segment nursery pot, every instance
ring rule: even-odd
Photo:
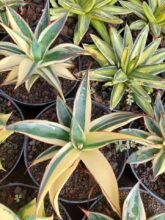
[[[164,206],[165,204],[161,202],[161,201],[154,197],[148,192],[142,189],[140,189],[140,192],[145,209],[147,216],[148,217],[155,216],[153,215],[164,213]],[[106,200],[104,196],[102,196],[94,202],[89,208],[90,211],[97,212],[104,214],[116,220],[121,220],[117,215],[112,209],[110,205]],[[131,190],[133,188],[129,187],[121,187],[119,190],[120,197],[120,201],[121,209],[122,209],[124,201]],[[86,216],[84,216],[82,220],[87,220]]]
[[[32,200],[37,196],[38,188],[35,186],[27,184],[21,183],[9,183],[9,184],[1,186],[0,187],[0,203],[4,204],[5,205],[13,211],[16,212],[25,205]],[[64,220],[71,220],[71,219],[68,213],[62,204],[60,202],[60,210],[62,214]],[[50,203],[47,205],[47,201],[44,203],[48,206],[47,210],[46,208],[46,213],[47,215],[51,215],[52,213],[49,213],[50,211],[49,209]],[[54,220],[59,220],[59,218],[55,217]],[[52,212],[52,208],[51,208],[51,212]]]
[[[6,179],[12,172],[15,168],[20,160],[21,156],[22,156],[23,150],[25,143],[25,139],[23,135],[18,134],[14,134],[8,138],[4,143],[0,144],[0,158],[6,162],[5,166],[6,172],[5,171],[1,171],[0,178],[0,183]],[[10,122],[15,122],[19,120],[23,120],[24,118],[22,113],[20,109],[13,101],[10,97],[1,91],[0,92],[0,113],[8,113],[12,112],[12,114],[9,120],[9,124]],[[13,152],[10,148],[13,148],[14,150]],[[3,151],[4,148],[4,153]]]
[[[60,200],[66,203],[76,204],[80,204],[96,200],[100,196],[101,192],[92,176],[87,173],[87,170],[81,162],[78,167],[74,173],[71,178],[66,184],[60,196]],[[35,159],[37,155],[50,146],[50,145],[45,144],[26,138],[26,144],[24,150],[24,158],[26,166],[30,176],[35,184],[38,186],[41,179],[46,166],[44,163],[44,166],[38,165],[32,169],[28,168],[31,162],[31,161]],[[123,152],[115,157],[116,151],[115,147],[111,147],[111,152],[107,146],[102,151],[105,156],[109,161],[115,171],[118,180],[119,180],[124,170],[125,166],[126,156],[126,152]],[[56,105],[52,104],[44,109],[37,117],[37,119],[47,119],[51,121],[57,121],[56,110]],[[102,113],[101,115],[110,113],[109,109],[103,105],[94,102],[92,103],[93,107],[94,113],[98,115],[98,114]],[[73,99],[67,99],[67,103],[71,108],[73,104]],[[92,196],[87,195],[92,188]],[[66,196],[70,193],[71,192],[69,200]],[[79,195],[79,198],[75,198],[74,195]],[[86,181],[86,184],[82,186],[82,183]],[[41,152],[36,152],[40,148]],[[51,118],[48,118],[48,114],[49,114]],[[87,185],[88,189],[84,187]],[[119,159],[120,163],[116,160]],[[80,188],[78,189],[77,184]],[[39,174],[40,175],[36,175],[36,173]],[[93,189],[95,190],[93,194]],[[85,190],[85,195],[83,194]]]

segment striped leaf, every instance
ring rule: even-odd
[[[96,1],[97,0],[87,0],[89,1],[83,0],[78,0],[79,5],[80,5],[83,10],[83,11],[87,13],[91,11]]]
[[[132,135],[137,137],[144,138],[145,139],[149,137],[147,136],[151,135],[147,132],[139,129],[129,128],[131,129],[123,129],[122,128],[121,133],[126,134]]]
[[[87,76],[85,76],[81,83],[77,92],[76,95],[74,103],[73,112],[73,116],[74,118],[80,126],[84,132],[88,132],[89,131],[89,127],[91,119],[91,97],[90,90],[89,79],[89,75],[87,72]]]
[[[110,64],[115,65],[116,60],[114,54],[113,50],[109,44],[107,44],[107,43],[96,36],[95,35],[91,35],[91,37],[94,43],[99,50],[105,57],[109,62]]]
[[[140,219],[147,220],[146,215],[143,203],[140,195],[139,184],[139,183],[135,185],[128,195],[125,201],[124,201],[122,217],[122,220],[132,220],[132,218],[136,219]]]
[[[162,135],[158,122],[156,121],[152,118],[145,116],[144,118],[145,126],[147,127],[148,131],[152,133],[154,135],[158,135],[156,136],[162,137]]]
[[[65,126],[70,128],[71,125],[72,113],[71,111],[64,101],[59,97],[57,97],[56,112],[57,112],[58,120],[61,123],[59,124],[63,124]]]
[[[83,10],[79,5],[80,4],[75,4],[74,2],[70,2],[67,0],[60,0],[58,1],[61,6],[67,11],[71,13],[75,13],[76,14],[81,15],[85,14]]]
[[[156,19],[153,13],[152,8],[150,8],[150,6],[145,2],[143,2],[143,9],[146,16],[151,23],[156,23]]]
[[[14,133],[13,131],[9,131],[5,129],[0,129],[0,145],[2,143],[10,136]]]
[[[7,129],[9,131],[17,132],[28,136],[35,139],[49,144],[53,144],[59,146],[63,146],[67,142],[70,140],[69,129],[66,127],[57,123],[47,121],[43,120],[24,120],[26,121],[18,122],[14,123],[8,126]]]
[[[12,113],[6,114],[0,113],[0,129],[4,127],[7,123],[9,119],[10,118]]]
[[[157,153],[157,156],[154,158],[153,163],[153,173],[154,177],[156,177],[164,173],[165,171],[165,152],[163,148],[158,155]]]
[[[20,55],[24,53],[18,48],[19,47],[14,44],[9,42],[0,42],[0,54],[6,56],[14,55],[16,54]]]
[[[2,204],[0,204],[0,215],[1,219],[16,220],[20,220],[20,218],[13,212],[8,208]]]
[[[160,121],[161,115],[161,113],[165,113],[165,110],[163,104],[161,100],[161,95],[158,93],[156,97],[154,108],[154,114],[156,118],[157,121]]]
[[[48,49],[58,36],[60,32],[64,26],[65,23],[68,15],[65,15],[61,17],[52,23],[46,28],[42,32],[39,37],[38,40],[38,41],[41,45],[42,46],[42,50],[45,54],[46,53]]]
[[[0,61],[0,71],[3,72],[1,71],[6,71],[10,70],[14,67],[19,65],[21,61],[22,62],[25,58],[25,56],[23,55],[14,55],[6,57],[1,60]]]
[[[102,82],[106,81],[110,81],[114,78],[113,77],[117,70],[116,66],[108,66],[106,67],[94,69],[89,70],[90,80],[97,81],[102,81]]]
[[[160,121],[160,129],[163,137],[165,138],[165,113],[161,112],[163,113],[159,113],[161,114]]]
[[[100,187],[104,196],[105,196],[107,200],[110,204],[115,212],[116,212],[120,217],[121,213],[119,202],[119,197],[118,186],[116,178],[112,168],[107,160],[99,150],[93,150],[95,151],[87,152],[83,152],[80,156],[80,157],[82,161],[90,172],[94,177],[96,181]],[[96,161],[99,161],[98,167]]]
[[[125,84],[123,83],[118,83],[120,84],[115,84],[113,87],[111,95],[110,104],[110,109],[114,109],[118,104],[122,98],[126,90]]]
[[[58,179],[68,168],[72,166],[77,159],[78,159],[81,152],[74,149],[70,142],[68,143],[57,153],[48,165],[45,172],[41,182],[38,195],[37,206],[36,212],[38,213],[43,202],[44,198],[50,189],[53,185]],[[58,204],[55,205],[57,215],[60,217],[58,206]]]
[[[90,131],[102,131],[100,130],[112,131],[121,127],[127,124],[132,121],[133,121],[142,117],[143,116],[133,114],[129,112],[128,113],[124,112],[118,112],[114,113],[111,113],[107,115],[101,117],[92,121],[90,127]]]
[[[38,38],[44,29],[48,26],[50,21],[49,20],[49,2],[47,1],[45,5],[45,7],[43,11],[42,15],[38,23],[34,33],[36,38],[37,40]]]
[[[134,153],[132,153],[129,157],[127,161],[130,164],[138,164],[145,163],[155,158],[155,156],[159,151],[160,150],[152,147],[141,147],[139,150]]]
[[[28,39],[32,40],[33,38],[33,34],[29,26],[24,20],[15,10],[10,7],[7,7],[6,9],[9,20],[11,26],[13,31],[20,35],[26,36]]]
[[[165,213],[161,213],[163,214],[160,214],[153,216],[147,219],[150,220],[161,220],[165,219]]]

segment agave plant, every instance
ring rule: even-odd
[[[139,148],[136,152],[131,154],[131,155],[128,159],[128,163],[133,164],[138,164],[145,163],[149,161],[152,161],[153,167],[153,174],[155,178],[159,175],[163,174],[165,171],[165,109],[161,101],[161,97],[159,93],[156,98],[154,109],[154,117],[150,117],[146,116],[144,117],[144,121],[147,131],[142,130],[138,129],[126,129],[122,131],[123,133],[130,134],[134,135],[138,137],[144,138],[145,141],[147,139],[154,143],[154,146],[149,146],[151,145],[145,146],[139,147]]]
[[[155,215],[149,218],[146,217],[146,214],[142,199],[141,198],[139,187],[139,184],[136,184],[129,193],[127,197],[124,202],[122,212],[122,220],[130,220],[134,219],[147,220],[161,220],[165,219],[165,213]],[[114,219],[101,213],[84,211],[86,215],[89,220],[114,220]]]
[[[62,44],[55,46],[50,49],[50,47],[55,40],[58,36],[66,21],[67,15],[61,17],[49,25],[49,16],[48,14],[49,8],[47,3],[43,14],[36,28],[34,34],[31,30],[27,23],[11,8],[7,8],[7,13],[11,27],[11,28],[3,24],[1,24],[7,32],[11,37],[15,43],[5,42],[0,42],[0,55],[6,56],[0,62],[0,72],[10,71],[6,79],[2,85],[8,85],[6,84],[16,83],[16,88],[20,85],[25,82],[26,87],[29,92],[32,86],[40,76],[44,79],[57,90],[62,97],[63,95],[60,82],[58,77],[62,77],[70,80],[74,80],[75,78],[67,68],[71,66],[70,60],[71,60],[80,54],[84,54],[84,50],[81,48],[72,44]]]
[[[131,105],[133,100],[143,111],[148,113],[149,115],[153,115],[152,107],[150,103],[151,99],[149,95],[153,88],[160,89],[165,89],[165,80],[158,76],[159,73],[164,72],[165,67],[165,63],[162,62],[165,58],[165,49],[158,49],[161,39],[153,40],[150,44],[146,45],[146,42],[148,37],[149,27],[147,26],[140,32],[135,41],[133,41],[131,32],[129,27],[126,25],[124,32],[124,37],[114,28],[110,28],[110,34],[111,44],[108,44],[104,41],[95,35],[91,35],[94,45],[84,45],[84,47],[97,61],[97,62],[103,67],[91,70],[90,75],[91,80],[105,82],[104,86],[109,86],[113,87],[111,94],[110,101],[110,108],[113,109],[117,106],[120,101],[125,93],[128,94],[127,104]]]
[[[74,103],[73,112],[68,108],[61,98],[58,98],[57,103],[57,112],[59,123],[51,122],[43,120],[29,120],[12,124],[6,127],[7,130],[21,133],[40,141],[53,145],[36,158],[32,165],[33,165],[46,160],[50,160],[50,163],[48,164],[41,182],[38,198],[37,213],[45,196],[49,192],[50,200],[58,216],[60,217],[58,202],[58,197],[61,190],[78,165],[81,160],[94,177],[106,198],[116,212],[120,215],[118,190],[116,178],[112,169],[104,155],[98,150],[111,142],[115,142],[119,140],[134,140],[140,142],[141,138],[134,138],[134,136],[117,133],[112,131],[132,121],[141,117],[142,116],[129,113],[119,112],[106,115],[92,121],[91,120],[91,102],[89,81],[89,77],[85,77],[81,83],[76,95]],[[146,144],[150,144],[148,140]]]
[[[0,0],[0,21],[5,24],[8,25],[8,18],[6,12],[6,7],[10,7],[14,8],[21,5],[25,4],[24,0]]]
[[[15,213],[7,207],[2,204],[0,204],[0,218],[6,220],[53,220],[53,216],[49,217],[45,217],[45,212],[43,206],[40,215],[40,217],[35,218],[36,203],[36,199],[34,199],[31,201],[19,210],[18,213]]]
[[[104,23],[104,22],[114,24],[118,24],[122,23],[122,20],[118,17],[115,15],[127,14],[131,11],[130,10],[114,5],[117,1],[118,0],[87,0],[89,1],[83,0],[59,0],[57,5],[56,0],[50,0],[51,4],[52,2],[53,9],[50,10],[51,17],[52,21],[62,14],[70,13],[68,14],[71,16],[76,16],[78,20],[74,33],[74,43],[78,45],[88,30],[90,25],[91,24],[101,36],[105,41],[109,41],[108,32]]]
[[[140,18],[140,19],[136,21],[131,24],[131,29],[137,30],[141,30],[146,24],[149,24],[151,32],[154,37],[158,37],[162,34],[165,34],[165,0],[148,0],[148,4],[146,1],[138,0],[130,0],[126,1],[119,1],[122,6],[130,10],[136,15]]]

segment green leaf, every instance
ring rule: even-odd
[[[43,120],[24,120],[26,121],[18,122],[8,125],[7,130],[11,132],[12,131],[27,135],[28,136],[40,141],[51,144],[54,144],[58,146],[62,146],[71,139],[69,134],[70,130],[66,127],[57,123],[47,121]]]
[[[96,36],[97,35],[91,35],[91,37],[94,42],[94,43],[99,50],[110,63],[110,64],[115,65],[116,60],[114,54],[114,52],[110,45]]]
[[[115,73],[115,74],[113,78],[113,85],[120,83],[126,82],[128,79],[126,74],[120,69]]]
[[[74,34],[74,43],[77,45],[79,45],[80,42],[86,33],[89,28],[90,23],[91,19],[89,16],[85,15],[79,15],[78,18],[78,22],[75,29]]]
[[[97,0],[87,0],[89,1],[83,0],[77,0],[79,4],[83,10],[83,11],[87,13],[91,11],[96,1]]]
[[[92,19],[91,22],[91,24],[96,31],[98,32],[102,39],[108,43],[110,43],[110,39],[108,31],[106,26],[103,22],[98,20]]]
[[[8,42],[0,42],[0,54],[6,56],[18,54],[21,54],[19,55],[23,54],[22,50],[19,49],[15,44]]]
[[[150,103],[149,103],[147,99],[143,98],[142,100],[141,96],[137,95],[138,94],[133,93],[133,96],[134,100],[139,107],[150,116],[153,116],[153,110]]]
[[[144,28],[147,24],[148,23],[144,21],[140,19],[140,20],[135,21],[131,23],[130,28],[132,30],[140,30]]]
[[[123,41],[120,35],[115,28],[111,28],[110,31],[110,36],[112,44],[117,60],[120,60],[120,58],[123,53],[124,45],[123,46]]]
[[[86,14],[85,13],[81,7],[76,3],[70,2],[67,1],[69,0],[60,0],[58,1],[61,6],[67,11],[74,14],[79,14],[77,15],[81,14],[80,15]]]
[[[144,88],[140,85],[139,86],[136,82],[136,80],[133,80],[130,85],[131,90],[137,95],[142,97],[141,98],[145,97],[143,98],[146,98],[150,103],[151,99],[150,97]]]
[[[145,2],[143,2],[143,6],[144,12],[149,21],[149,22],[154,23],[156,23],[156,19],[153,13],[152,8],[150,8],[150,6]]]
[[[102,131],[100,130],[112,131],[121,127],[129,123],[130,122],[135,120],[141,117],[140,115],[136,115],[129,112],[117,112],[115,113],[111,113],[107,115],[100,117],[99,118],[92,121],[90,127],[90,131]]]
[[[49,20],[49,2],[47,1],[45,5],[45,7],[43,11],[42,15],[39,21],[35,30],[35,33],[34,33],[37,40],[38,38],[44,29],[48,26],[50,21]]]
[[[155,157],[155,153],[156,155],[159,151],[160,150],[155,148],[149,147],[141,147],[139,150],[134,153],[132,153],[129,157],[127,161],[130,164],[138,164],[145,163],[151,160]]]
[[[91,119],[91,98],[90,89],[89,78],[89,74],[87,73],[88,75],[84,77],[84,78],[81,83],[77,92],[76,95],[74,103],[73,112],[73,116],[74,118],[80,126],[84,132],[88,132],[89,130],[89,126]]]
[[[4,127],[4,125],[5,127],[8,121],[11,116],[12,113],[6,114],[0,113],[0,129]]]
[[[40,35],[38,39],[38,42],[41,44],[42,50],[45,54],[51,45],[55,40],[58,36],[60,32],[64,26],[65,23],[68,15],[65,15],[61,17],[52,23],[46,28],[43,31]]]
[[[152,57],[150,57],[150,58],[147,62],[146,64],[148,65],[153,64],[157,64],[162,62],[165,58],[165,50],[163,47],[162,49],[158,49]]]
[[[108,66],[106,67],[94,69],[92,69],[89,71],[90,79],[91,80],[96,81],[100,81],[104,82],[105,80],[105,82],[113,79],[113,77],[117,70],[116,66]]]
[[[96,8],[102,8],[102,7],[107,5],[111,5],[113,1],[111,0],[96,0],[95,7]],[[115,0],[113,4],[117,1]]]
[[[131,53],[130,60],[132,60],[136,57],[138,56],[139,58],[143,52],[143,51],[145,47],[148,36],[149,28],[148,24],[143,30],[142,28],[142,30],[137,37],[134,43],[134,45]]]
[[[161,100],[161,96],[159,92],[156,97],[154,108],[154,110],[155,116],[157,121],[159,122],[161,117],[161,113],[165,113],[165,110],[163,104]]]
[[[140,219],[147,220],[146,215],[143,203],[140,195],[139,184],[140,183],[137,183],[130,192],[127,197],[125,201],[124,201],[122,217],[122,220],[132,220],[133,218],[136,219]]]
[[[131,128],[129,129],[123,129],[122,128],[121,133],[126,134],[132,135],[137,137],[144,138],[144,139],[148,138],[149,134],[148,132],[138,129]]]
[[[124,83],[118,83],[120,84],[115,84],[113,87],[111,95],[110,104],[110,109],[114,109],[118,104],[122,98],[125,92],[126,88],[126,87]]]
[[[158,122],[156,122],[153,118],[145,116],[144,119],[145,125],[149,131],[150,132],[154,135],[156,135],[160,137],[162,137],[162,134],[160,129],[159,126]]]
[[[154,158],[153,163],[153,173],[154,177],[156,177],[164,173],[165,171],[165,152],[163,148],[158,155],[157,153],[157,156]]]
[[[59,122],[65,126],[70,128],[71,125],[72,113],[71,111],[64,101],[59,97],[57,97],[57,101],[55,102],[57,102],[56,107],[57,114]]]
[[[156,215],[149,218],[147,219],[150,220],[164,220],[165,218],[165,213],[161,213],[161,214]]]
[[[18,34],[23,35],[30,39],[31,41],[33,38],[33,34],[29,26],[28,25],[21,16],[17,13],[16,12],[15,10],[10,7],[9,7],[5,10],[7,10],[7,14],[10,22],[10,24],[13,30],[14,31]]]
[[[160,129],[163,137],[165,138],[165,113],[163,112],[161,113],[159,114],[161,114],[160,121]]]

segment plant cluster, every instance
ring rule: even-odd
[[[93,176],[100,187],[103,194],[115,212],[124,220],[134,219],[130,215],[135,214],[135,219],[147,220],[143,204],[141,200],[138,185],[133,188],[125,201],[122,213],[120,208],[118,185],[113,169],[103,154],[100,149],[109,144],[120,141],[129,141],[137,143],[139,147],[128,159],[128,163],[137,164],[153,161],[153,173],[156,178],[165,172],[165,111],[159,92],[153,109],[152,105],[153,95],[159,90],[165,89],[165,80],[159,75],[165,71],[165,49],[160,47],[161,37],[164,32],[165,24],[165,0],[149,0],[148,3],[140,0],[119,1],[115,0],[50,0],[53,8],[49,9],[49,1],[47,1],[41,17],[34,31],[30,27],[12,6],[24,1],[0,1],[4,7],[8,23],[2,19],[0,24],[11,38],[11,42],[0,41],[0,55],[4,56],[0,59],[0,74],[8,74],[0,86],[15,84],[15,90],[24,83],[27,91],[30,91],[35,82],[41,77],[51,85],[58,94],[56,101],[56,111],[58,122],[43,120],[25,120],[8,124],[8,120],[11,114],[0,114],[0,143],[4,142],[12,133],[20,133],[34,139],[51,145],[34,160],[31,167],[44,161],[49,161],[40,184],[38,197],[16,214],[3,205],[0,205],[0,217],[4,219],[33,220],[50,220],[54,217],[45,217],[43,205],[45,197],[48,193],[52,205],[58,217],[61,217],[59,206],[59,195],[62,188],[76,169],[81,161]],[[115,110],[116,106],[127,96],[126,105],[137,104],[144,113],[139,113],[116,111],[92,120],[92,102],[90,80],[100,82],[105,86],[112,87],[110,98],[110,109]],[[71,80],[78,80],[70,69],[73,65],[73,61],[80,56],[92,56],[101,67],[81,71],[83,77],[77,90],[72,109],[68,106],[63,93],[60,78]],[[56,45],[55,41],[64,27],[69,16],[74,17],[76,24],[74,32],[73,43],[64,43]],[[123,29],[118,29],[112,25],[123,23],[119,15],[135,14],[141,19],[132,23],[130,27],[126,25]],[[83,47],[78,46],[89,29],[91,25],[100,36],[95,34],[91,35],[92,44],[83,44]],[[145,130],[123,128],[123,127],[140,118],[144,120]],[[112,219],[101,214],[86,212],[89,220],[98,219]],[[135,40],[132,29],[142,29],[137,35]],[[161,219],[164,214],[152,217],[149,219]],[[154,36],[151,42],[150,33]],[[52,18],[50,23],[49,16]]]

